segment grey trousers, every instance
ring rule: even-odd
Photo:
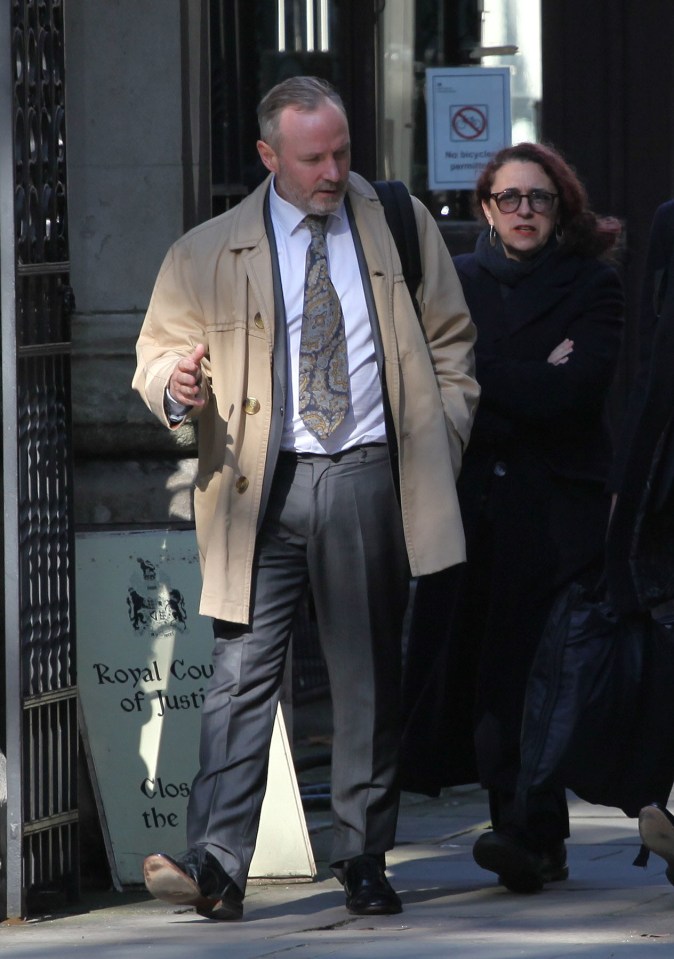
[[[341,863],[363,853],[381,856],[394,844],[399,798],[397,767],[399,740],[401,633],[409,586],[409,566],[387,447],[373,444],[332,456],[281,454],[264,521],[257,540],[250,625],[215,621],[214,669],[202,711],[199,771],[192,786],[187,815],[188,845],[205,844],[240,888],[245,890],[266,784],[269,749],[293,619],[308,582],[312,591],[321,646],[328,670],[333,708],[332,782],[333,838],[331,862],[338,877]]]

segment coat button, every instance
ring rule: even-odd
[[[258,311],[255,316],[253,321],[255,326],[259,329],[264,329],[264,323],[262,319],[261,315]]]
[[[245,413],[250,415],[258,413],[260,410],[260,403],[258,399],[254,397],[247,397],[244,403],[243,408]]]
[[[501,477],[505,476],[507,472],[507,468],[505,463],[501,461],[497,461],[494,465],[493,472],[496,476]]]
[[[236,482],[235,487],[239,493],[244,493],[248,489],[249,483],[247,477],[241,476]]]

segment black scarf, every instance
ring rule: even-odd
[[[511,288],[515,286],[525,277],[531,274],[553,255],[560,253],[557,239],[553,233],[543,248],[532,257],[522,260],[513,259],[506,256],[500,239],[496,238],[496,243],[492,245],[489,238],[489,230],[485,230],[478,236],[475,253],[478,263],[492,275],[501,284]]]

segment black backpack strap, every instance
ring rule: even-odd
[[[420,308],[415,295],[422,278],[421,256],[417,226],[411,197],[404,183],[398,180],[390,181],[373,181],[372,185],[376,191],[383,206],[389,228],[397,246],[407,287],[418,316],[420,316]]]

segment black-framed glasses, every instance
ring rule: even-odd
[[[523,199],[527,198],[531,210],[536,213],[545,214],[550,213],[559,194],[540,189],[534,189],[524,194],[515,189],[507,189],[498,193],[491,193],[489,198],[494,200],[500,212],[507,213],[512,213],[518,210]]]

